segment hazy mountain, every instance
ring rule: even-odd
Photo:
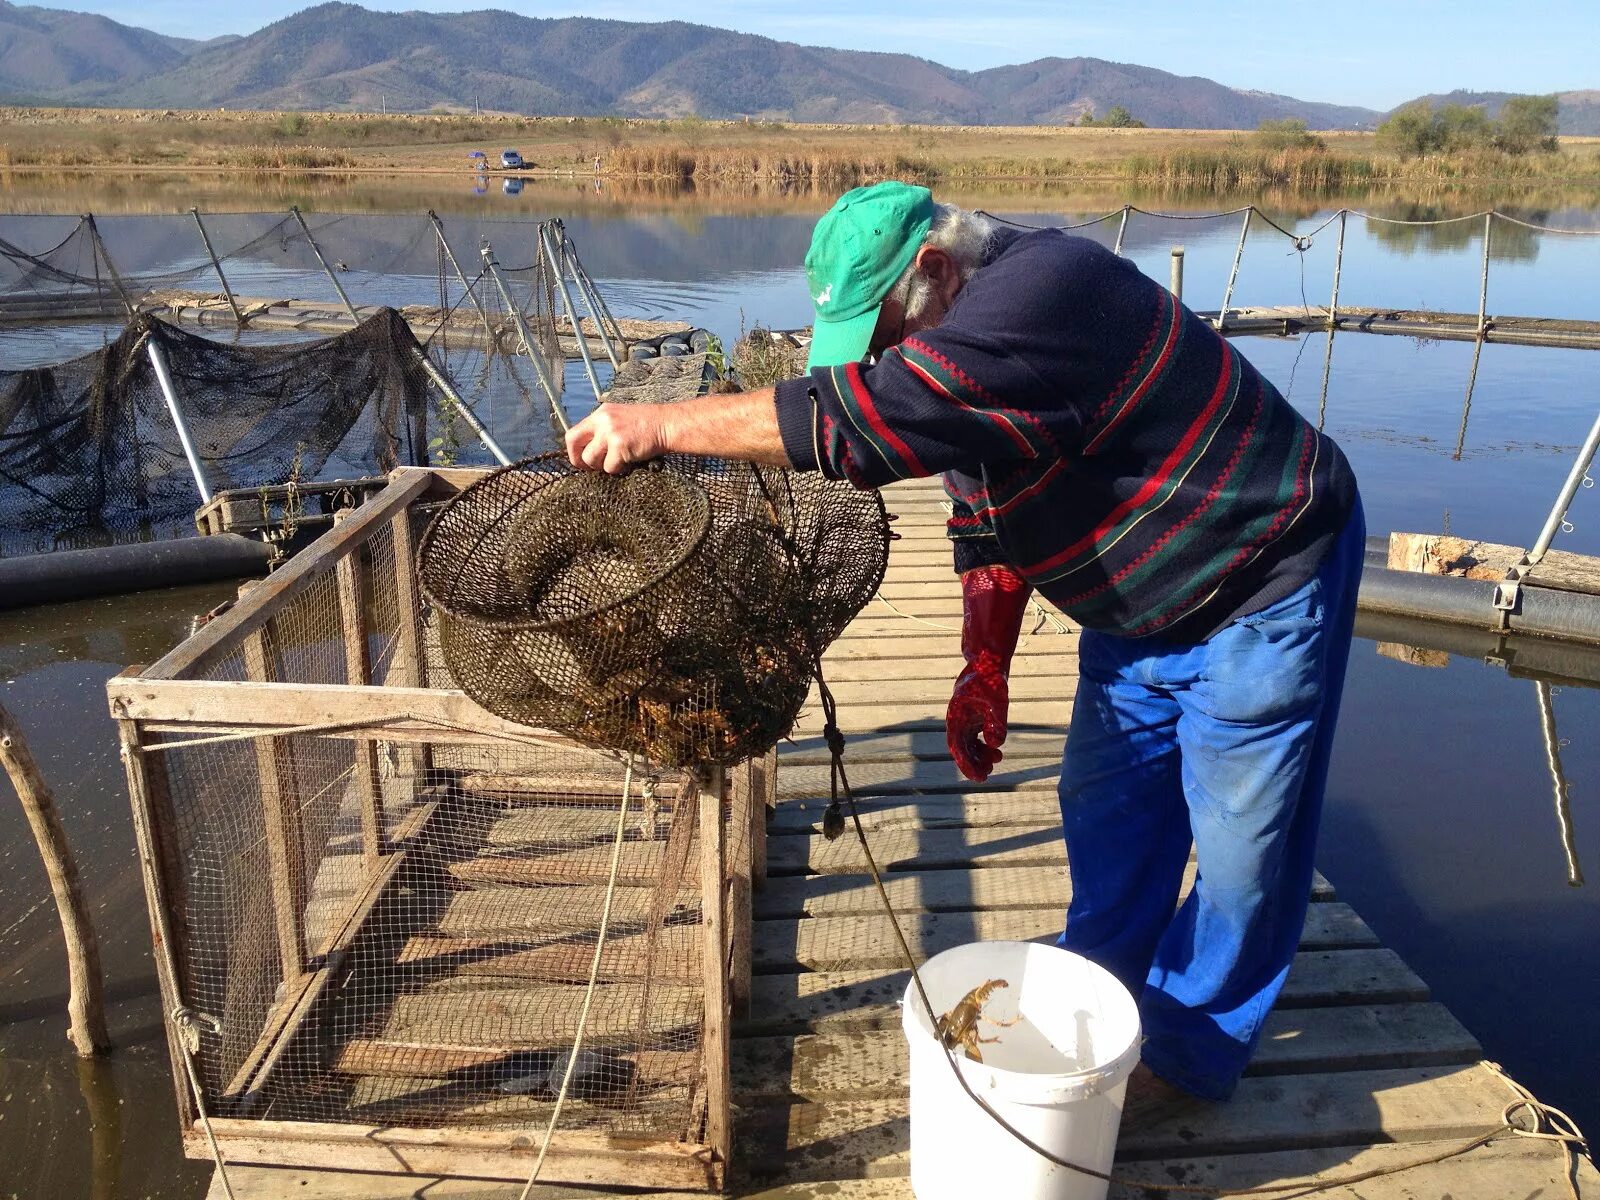
[[[1600,90],[1576,90],[1557,93],[1559,101],[1558,121],[1560,134],[1572,136],[1600,136]],[[1512,93],[1458,90],[1443,94],[1432,94],[1416,98],[1436,106],[1451,104],[1484,107],[1491,118],[1496,117],[1502,104]]]
[[[61,96],[75,87],[129,83],[182,65],[190,53],[208,43],[164,36],[122,24],[99,15],[16,5],[0,0],[0,96],[27,99]]]
[[[1121,104],[1151,126],[1250,129],[1267,118],[1301,117],[1314,128],[1371,127],[1383,114],[1365,108],[1308,102],[1133,65],[1086,58],[1052,58],[973,73],[907,55],[809,47],[685,22],[645,23],[578,18],[536,19],[499,11],[374,13],[352,4],[329,3],[309,8],[246,36],[199,44],[165,37],[85,14],[15,6],[0,0],[0,96],[71,103],[183,108],[348,109],[406,111],[470,107],[535,114],[751,117],[807,121],[997,124],[1062,123]],[[1565,132],[1570,108],[1600,124],[1600,93],[1569,93],[1586,99],[1562,106]]]

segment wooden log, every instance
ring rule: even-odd
[[[211,1121],[225,1159],[230,1163],[278,1164],[349,1171],[367,1171],[526,1181],[539,1152],[538,1140],[519,1128],[502,1131],[445,1130],[291,1121],[219,1119]],[[598,1186],[624,1179],[636,1187],[720,1191],[724,1164],[705,1144],[636,1138],[610,1133],[559,1130],[551,1143],[541,1179]],[[184,1151],[191,1158],[211,1159],[212,1155],[203,1130],[195,1125],[184,1132]]]
[[[493,976],[570,981],[586,980],[593,958],[593,940],[579,940],[553,933],[541,936],[527,930],[515,939],[419,934],[408,939],[398,955],[398,964],[447,962],[459,976]],[[599,977],[608,981],[660,980],[670,982],[698,981],[702,973],[700,937],[694,925],[663,930],[654,940],[637,933],[609,937],[601,955]]]
[[[364,687],[371,682],[371,673],[365,604],[359,553],[352,553],[339,558],[336,569],[338,601],[346,665],[346,680],[350,685]],[[374,870],[385,849],[385,836],[380,769],[376,739],[365,737],[354,741],[354,773],[361,814],[363,861],[368,870]]]
[[[396,480],[342,523],[252,589],[249,598],[211,621],[141,674],[149,680],[168,680],[195,676],[240,648],[244,640],[333,569],[339,558],[350,552],[374,530],[407,508],[411,501],[427,488],[426,474]]]
[[[730,1160],[732,1149],[730,1058],[730,997],[728,983],[729,938],[724,913],[726,857],[723,805],[726,787],[722,768],[713,768],[710,781],[700,795],[699,839],[701,850],[702,922],[700,928],[703,940],[700,958],[705,1001],[705,1022],[702,1046],[705,1061],[706,1125],[704,1140],[724,1165]]]
[[[267,851],[282,979],[293,986],[305,970],[305,911],[308,897],[297,779],[289,744],[280,738],[263,736],[253,740],[265,842]],[[256,681],[272,680],[276,672],[264,627],[245,634],[244,653],[247,673]]]
[[[477,1043],[436,1045],[379,1039],[356,1039],[344,1045],[332,1068],[343,1074],[401,1078],[424,1077],[435,1079],[472,1072],[486,1072],[513,1065],[515,1059],[535,1048],[518,1044],[482,1045]],[[697,1051],[629,1050],[618,1053],[616,1059],[634,1064],[640,1084],[653,1087],[671,1084],[688,1086],[700,1072],[701,1054]],[[586,1029],[585,1042],[591,1044]],[[545,1047],[558,1050],[566,1047]]]
[[[513,1046],[529,1050],[563,1050],[571,1047],[586,989],[587,974],[578,984],[519,981],[514,984],[465,976],[443,978],[419,991],[397,995],[379,1036],[382,1040],[415,1044],[446,1044],[480,1046]],[[703,1018],[703,998],[698,979],[692,984],[661,984],[648,988],[637,982],[597,984],[585,1032],[585,1044],[611,1048],[679,1042],[698,1034]]]
[[[1567,1158],[1544,1143],[1508,1137],[1496,1140],[1465,1155],[1424,1166],[1412,1166],[1456,1148],[1459,1140],[1421,1141],[1204,1157],[1177,1157],[1118,1163],[1116,1173],[1127,1182],[1112,1183],[1107,1200],[1151,1200],[1152,1192],[1142,1184],[1186,1184],[1222,1193],[1271,1184],[1365,1176],[1381,1170],[1395,1173],[1315,1192],[1320,1200],[1497,1200],[1568,1195]],[[467,1179],[422,1178],[281,1168],[234,1166],[228,1170],[235,1200],[277,1200],[292,1195],[298,1200],[407,1200],[424,1195],[433,1200],[520,1200],[521,1184],[493,1184]],[[747,1200],[913,1200],[908,1176],[844,1178],[762,1184],[743,1179],[753,1170],[770,1180],[763,1163],[747,1164],[743,1154],[734,1166],[732,1187]],[[1600,1171],[1582,1157],[1573,1169],[1582,1195],[1600,1188]],[[539,1188],[533,1200],[591,1200],[592,1195],[569,1188]],[[216,1174],[205,1200],[227,1200]],[[656,1193],[649,1200],[691,1200],[692,1193]]]
[[[325,736],[365,737],[379,724],[384,740],[423,740],[499,744],[508,741],[534,747],[571,747],[571,741],[556,734],[538,731],[494,717],[461,692],[447,689],[248,681],[217,681],[117,676],[106,684],[113,716],[134,719],[155,730],[177,729],[189,733],[260,731],[264,734],[306,726],[361,725],[361,731],[326,730]]]
[[[121,719],[117,723],[120,750],[126,776],[152,940],[153,953],[163,1014],[171,1014],[184,1004],[185,988],[187,895],[181,861],[175,848],[176,824],[163,755],[143,753],[137,723]],[[186,1128],[196,1117],[194,1101],[188,1080],[186,1052],[173,1021],[163,1021],[180,1124]]]
[[[68,1038],[80,1056],[91,1057],[111,1048],[104,1015],[103,981],[97,936],[84,899],[78,870],[49,786],[44,779],[20,729],[4,705],[0,703],[0,764],[10,777],[44,865],[62,931],[68,970]]]
[[[731,966],[731,1002],[735,1012],[744,1013],[749,1003],[752,956],[753,915],[752,900],[753,834],[757,804],[754,760],[747,760],[727,770],[723,775],[728,782],[729,797],[727,885],[728,893],[728,926]]]

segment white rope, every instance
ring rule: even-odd
[[[221,1024],[214,1018],[180,1006],[171,1013],[169,1019],[177,1029],[183,1052],[181,1056],[191,1087],[197,1110],[223,1190],[228,1200],[236,1200],[228,1174],[226,1164],[215,1135],[206,1106],[202,1086],[193,1064],[193,1056],[200,1051],[200,1032],[203,1027],[219,1033]]]
[[[564,1075],[536,1162],[519,1199],[526,1200],[540,1175],[568,1093],[582,1047],[586,1026],[597,985],[626,831],[626,821],[634,767],[631,754],[627,762],[606,892],[585,996]]]

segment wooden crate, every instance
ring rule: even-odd
[[[774,759],[709,772],[668,774],[650,787],[598,752],[493,717],[452,685],[417,584],[415,545],[432,511],[482,472],[400,468],[384,488],[158,662],[112,678],[107,691],[123,748],[166,1014],[192,1013],[205,1114],[227,1162],[524,1180],[538,1155],[549,1105],[519,1093],[530,1062],[561,1064],[596,955],[576,921],[604,895],[614,822],[641,806],[619,867],[616,909],[586,1043],[649,1104],[625,1120],[614,1096],[567,1102],[542,1171],[544,1181],[719,1190],[730,1152],[728,1019],[750,991],[751,889],[761,870]],[[172,1018],[168,1040],[186,1153],[212,1157],[185,1058],[184,1020]],[[406,1122],[406,1103],[426,1096],[430,1120]],[[467,1037],[430,1036],[452,1011]]]

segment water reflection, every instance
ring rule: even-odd
[[[1570,742],[1559,735],[1554,699],[1566,685],[1600,692],[1600,647],[1491,633],[1487,631],[1384,614],[1365,613],[1358,620],[1358,635],[1374,639],[1378,655],[1418,668],[1446,669],[1452,656],[1473,658],[1505,671],[1508,677],[1532,681],[1545,765],[1553,789],[1556,823],[1565,865],[1566,883],[1573,888],[1584,884],[1572,817],[1569,784],[1562,757]]]

